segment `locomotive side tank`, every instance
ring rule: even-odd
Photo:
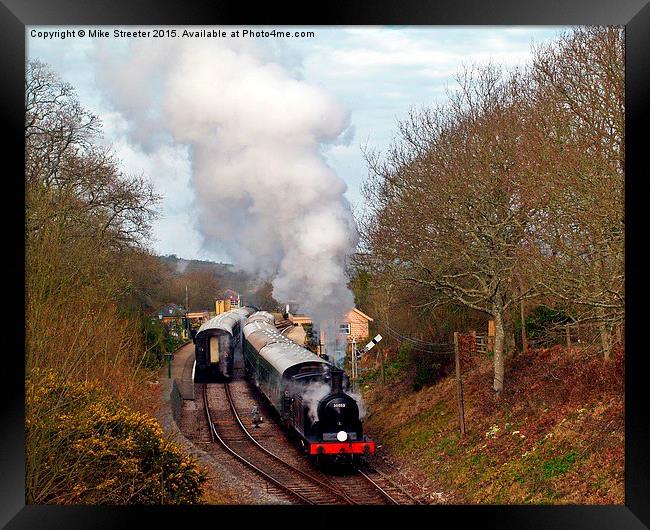
[[[285,426],[291,431],[297,434],[307,453],[315,456],[326,455],[338,457],[374,453],[376,444],[364,435],[356,401],[344,389],[346,379],[343,371],[285,337],[275,328],[273,315],[259,311],[248,318],[243,328],[244,340],[244,356],[246,371],[277,412]]]
[[[229,380],[232,376],[234,355],[242,352],[242,329],[245,319],[256,311],[252,307],[243,307],[223,313],[202,324],[194,338],[196,363],[194,381],[200,383],[218,382]]]

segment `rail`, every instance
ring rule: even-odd
[[[203,384],[203,398],[206,415],[210,430],[211,439],[214,443],[215,439],[232,455],[242,463],[273,484],[283,491],[287,492],[307,504],[316,504],[303,495],[295,491],[282,483],[261,469],[231,448],[219,434],[209,412],[209,404],[208,399],[207,384]]]
[[[250,433],[243,424],[234,404],[228,383],[224,383],[227,398],[232,411],[241,430],[256,446],[273,459],[284,466],[324,489],[326,489],[337,497],[344,499],[347,504],[356,504],[356,502],[343,492],[337,490],[330,485],[305,472],[282,459],[278,456],[260,444]]]
[[[335,483],[329,483],[327,476],[324,481],[308,473],[288,462],[259,443],[245,426],[238,412],[228,383],[224,383],[223,386],[230,411],[238,430],[244,434],[247,442],[251,442],[257,450],[261,451],[272,463],[270,471],[267,465],[264,469],[236,450],[220,433],[210,414],[210,406],[208,398],[208,384],[203,384],[203,398],[206,417],[209,425],[211,441],[217,440],[229,453],[268,482],[302,502],[308,504],[318,504],[318,492],[326,494],[329,502],[341,503],[351,505],[361,504]],[[370,467],[364,471],[356,467],[356,472],[384,499],[389,503],[395,505],[402,504],[398,499],[402,496],[406,497],[412,504],[421,504],[399,485],[378,470]],[[293,478],[283,481],[272,475],[275,465],[279,465],[292,475],[303,479],[303,483],[290,485],[285,482],[296,480]],[[242,439],[236,442],[241,443]]]
[[[257,442],[244,425],[236,409],[228,384],[224,383],[227,400],[236,422],[239,428],[250,441],[276,464],[280,465],[290,472],[307,480],[311,485],[326,491],[338,501],[344,504],[356,504],[356,502],[347,495],[287,462]],[[303,502],[309,504],[318,504],[313,500],[306,496],[295,487],[289,486],[267,472],[233,449],[219,433],[209,414],[209,405],[207,395],[207,385],[204,385],[204,402],[212,439],[216,438],[227,451],[264,478],[282,490],[289,493]]]
[[[380,471],[374,468],[371,468],[373,472],[380,476],[385,481],[402,495],[409,499],[414,504],[418,505],[422,503],[405,490],[405,489],[389,477]],[[398,505],[402,504],[386,491],[385,487],[383,487],[366,473],[360,469],[356,470],[379,491],[390,503]]]

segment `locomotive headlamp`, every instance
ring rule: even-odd
[[[347,440],[348,436],[346,432],[344,431],[339,431],[337,434],[337,439],[339,442],[343,442]]]

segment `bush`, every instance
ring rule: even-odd
[[[147,414],[133,411],[114,399],[97,381],[85,382],[64,382],[53,370],[34,370],[27,379],[26,392],[26,430],[27,452],[26,495],[27,503],[89,504],[198,504],[205,478],[192,457],[183,456],[179,446],[164,438],[162,429],[154,418]]]
[[[142,329],[142,333],[144,337],[146,352],[142,362],[145,368],[152,369],[160,368],[164,362],[164,354],[166,351],[165,328],[159,320],[153,317],[143,317],[141,323]]]
[[[417,350],[413,350],[411,357],[411,364],[413,365],[415,374],[412,385],[413,389],[417,391],[426,386],[434,384],[441,377],[441,370],[442,366],[440,362],[437,362],[432,359],[432,355],[428,352]]]
[[[154,317],[143,317],[141,320],[141,332],[144,337],[146,350],[142,363],[146,369],[156,370],[163,366],[165,362],[165,353],[172,353],[185,343],[185,339],[178,337],[174,337],[158,318]]]
[[[571,322],[571,318],[565,312],[560,309],[552,308],[544,305],[540,305],[533,310],[525,319],[527,336],[530,342],[534,344],[543,343],[546,345],[559,344],[563,342],[563,337],[559,334],[553,332],[554,328],[566,323]],[[520,334],[521,330],[521,323],[519,320],[516,333]]]
[[[405,342],[400,345],[397,356],[399,365],[403,370],[408,372],[412,378],[412,390],[419,391],[425,386],[433,384],[441,377],[443,365],[435,359],[430,352],[415,348],[409,343]]]

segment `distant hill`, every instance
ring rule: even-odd
[[[267,309],[273,309],[277,308],[277,302],[271,297],[271,285],[260,278],[237,269],[233,264],[206,260],[186,259],[173,254],[157,257],[168,269],[170,289],[164,301],[182,304],[185,299],[185,286],[188,286],[189,304],[192,309],[212,308],[215,299],[222,297],[225,290],[233,290],[240,294],[244,303],[251,303]]]
[[[173,254],[157,257],[168,266],[171,271],[180,274],[193,271],[211,269],[218,273],[234,273],[234,265],[228,263],[224,263],[205,260],[201,260],[180,258]]]

